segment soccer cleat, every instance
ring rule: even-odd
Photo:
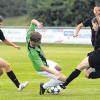
[[[66,89],[66,85],[65,87],[62,83],[60,86],[62,89]]]
[[[43,95],[45,93],[45,89],[43,88],[43,84],[45,83],[40,83],[40,95]]]
[[[29,83],[28,81],[25,82],[20,84],[18,90],[18,91],[22,91]]]

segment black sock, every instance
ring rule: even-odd
[[[92,72],[89,74],[89,78],[93,79],[100,78],[100,71],[95,71],[97,72]]]
[[[9,77],[16,86],[18,88],[20,84],[15,75],[13,72],[14,71],[9,71],[11,72],[7,72],[8,77]]]
[[[81,71],[77,69],[75,69],[66,80],[64,84],[62,85],[66,86],[74,79],[81,73]]]

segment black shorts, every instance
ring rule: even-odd
[[[88,53],[89,59],[88,58],[89,62],[90,67],[92,67],[96,69],[96,70],[100,70],[100,50],[98,50]]]

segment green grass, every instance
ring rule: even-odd
[[[27,51],[25,46],[23,45],[21,45],[21,50],[17,50],[11,47],[10,47],[3,45],[0,44],[0,56],[10,62],[13,67],[12,67],[18,78],[21,82],[28,80],[30,83],[28,87],[26,88],[21,92],[17,92],[17,90],[15,86],[13,84],[8,78],[5,73],[4,75],[0,77],[0,100],[99,100],[100,98],[100,81],[99,79],[95,80],[89,80],[85,78],[83,73],[68,86],[67,89],[62,91],[61,94],[57,95],[52,95],[46,94],[42,96],[39,95],[39,83],[41,82],[45,82],[48,80],[47,78],[38,76],[35,72],[29,59],[27,55]],[[43,45],[42,48],[44,51],[47,57],[48,58],[53,60],[59,63],[62,67],[64,73],[68,76],[81,60],[85,57],[88,52],[92,50],[91,46],[86,45],[88,46],[82,45],[83,46],[77,45]]]

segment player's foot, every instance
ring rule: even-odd
[[[60,86],[62,89],[66,89],[66,85],[65,87],[62,83]]]
[[[45,93],[45,89],[43,88],[43,84],[45,83],[40,83],[40,95],[43,95]]]
[[[20,84],[18,90],[18,91],[22,91],[29,83],[28,81],[25,82]]]

